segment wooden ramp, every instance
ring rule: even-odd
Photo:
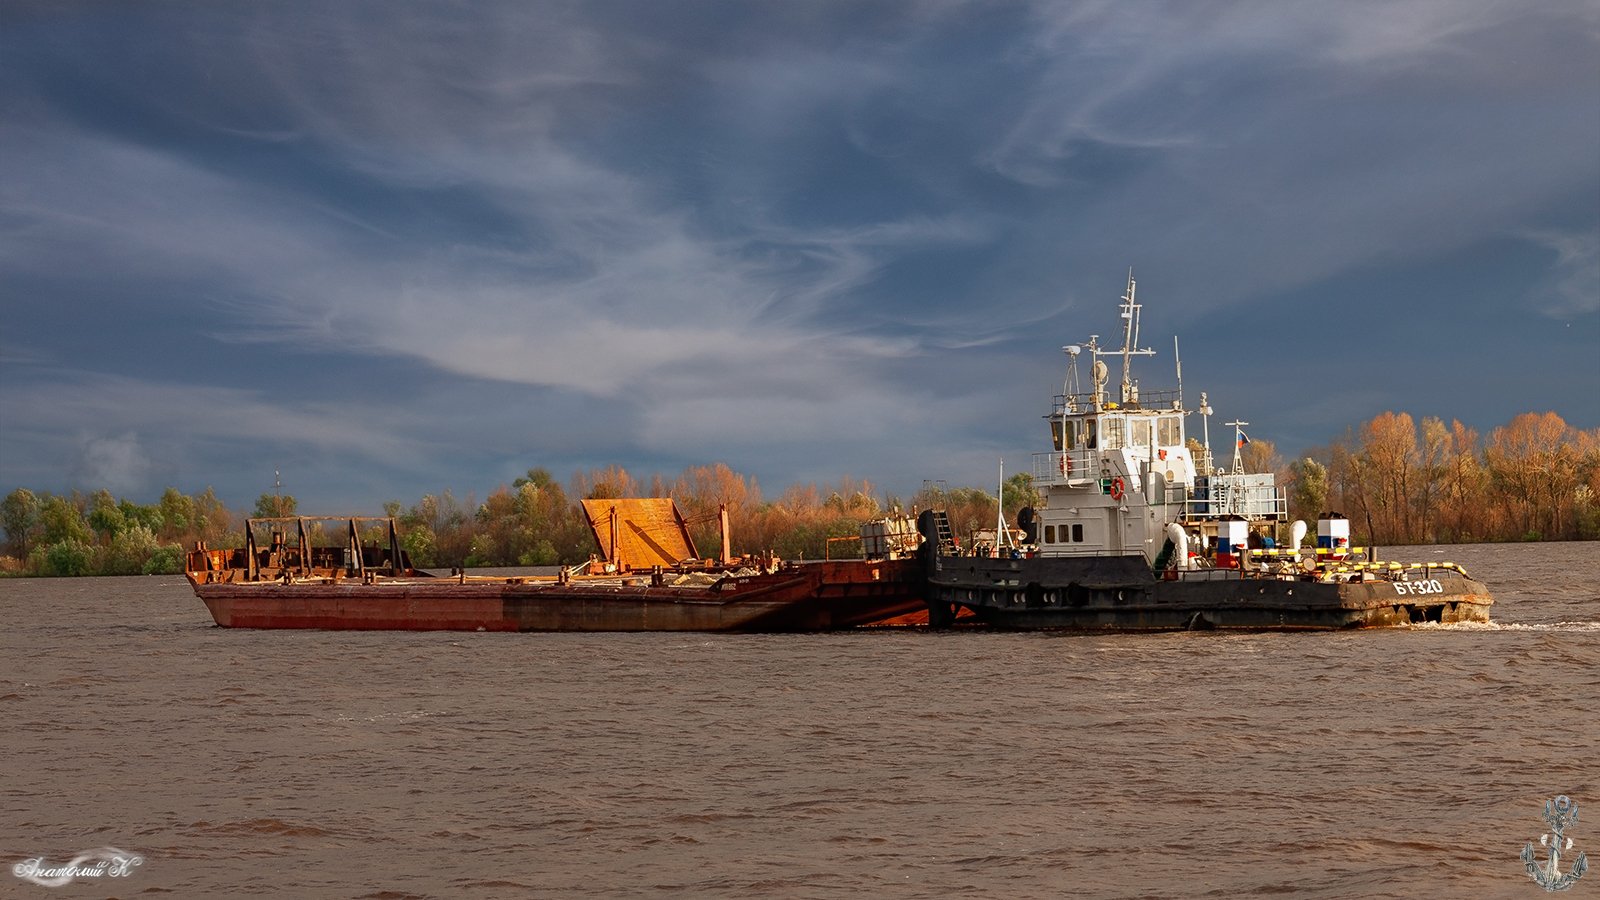
[[[581,501],[589,524],[605,561],[626,569],[645,569],[655,566],[669,567],[698,556],[686,522],[671,498],[620,498],[616,499],[586,499]]]

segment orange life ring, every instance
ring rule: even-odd
[[[1124,498],[1125,489],[1123,478],[1117,477],[1112,479],[1111,486],[1111,495],[1114,499],[1119,501]]]

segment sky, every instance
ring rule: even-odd
[[[0,491],[99,489],[148,503],[169,485],[247,509],[278,480],[307,513],[358,514],[444,490],[480,497],[538,465],[558,477],[615,463],[642,477],[722,461],[776,497],[786,486],[852,477],[906,497],[929,478],[976,486],[1031,467],[1067,367],[1064,345],[1119,336],[1118,300],[1132,268],[1154,359],[1135,363],[1146,390],[1172,387],[1172,335],[1179,336],[1188,407],[1206,390],[1218,423],[1238,419],[1287,456],[1320,446],[1386,409],[1459,420],[1486,433],[1521,412],[1554,410],[1575,427],[1600,427],[1600,6],[1586,0],[1413,0],[1330,3],[584,0],[580,2],[66,2],[0,5]]]

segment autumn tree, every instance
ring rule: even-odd
[[[526,534],[515,496],[503,486],[491,492],[474,513],[476,527],[463,565],[470,567],[506,565],[517,559],[522,544],[531,542],[531,536]]]
[[[1274,441],[1252,438],[1239,449],[1243,471],[1247,473],[1278,473],[1283,467],[1283,461],[1276,450]]]
[[[639,483],[622,466],[613,464],[602,469],[592,469],[587,472],[576,473],[572,480],[573,493],[575,497],[586,499],[612,499],[638,497],[642,495]]]
[[[1478,432],[1455,419],[1449,427],[1438,450],[1428,445],[1426,455],[1433,457],[1429,468],[1434,482],[1430,492],[1436,540],[1456,542],[1487,538],[1491,533],[1492,524],[1486,506],[1487,474],[1481,463]],[[1424,445],[1432,444],[1432,437],[1424,439]]]
[[[725,507],[731,523],[744,523],[750,511],[760,503],[760,492],[754,480],[736,472],[723,462],[706,466],[692,466],[685,469],[672,486],[670,495],[690,524],[692,537],[701,552],[710,555],[709,548],[720,547],[720,511]],[[739,525],[732,526],[733,538],[743,550],[735,552],[754,552],[761,548],[747,547],[739,540]]]
[[[1019,472],[1004,481],[1002,487],[1002,505],[1008,520],[1014,522],[1017,514],[1023,507],[1037,507],[1041,505],[1039,490],[1035,487],[1032,474]]]
[[[1414,542],[1412,492],[1415,486],[1419,461],[1416,426],[1408,413],[1385,412],[1366,423],[1362,430],[1363,473],[1371,480],[1370,493],[1381,513],[1378,519],[1379,534],[1372,537],[1387,543]]]
[[[1600,427],[1585,431],[1574,430],[1578,446],[1580,484],[1573,492],[1573,537],[1582,540],[1600,539]]]
[[[1484,455],[1492,486],[1502,506],[1513,513],[1520,537],[1526,539],[1554,538],[1566,536],[1566,525],[1570,522],[1580,476],[1581,455],[1572,429],[1554,412],[1521,414],[1491,433]]]
[[[87,545],[92,541],[92,534],[80,505],[82,499],[46,495],[40,507],[39,520],[43,532],[41,540],[42,544],[54,544],[69,540],[77,541]]]
[[[38,522],[39,508],[38,498],[29,490],[20,487],[15,489],[0,502],[0,520],[5,531],[9,549],[18,557],[27,557],[29,550],[29,537]]]
[[[257,499],[251,517],[258,518],[291,517],[296,515],[297,507],[297,500],[294,496],[275,493],[262,493]]]
[[[115,499],[109,491],[102,489],[96,491],[90,496],[87,520],[90,527],[103,541],[126,528],[126,520]]]
[[[475,524],[467,509],[448,489],[438,494],[426,494],[400,517],[403,545],[416,567],[461,567],[470,554],[475,531]]]
[[[196,504],[194,499],[183,494],[174,487],[167,487],[161,496],[158,505],[161,517],[161,536],[168,539],[189,537],[192,530],[197,523]]]
[[[1307,455],[1289,465],[1288,498],[1290,516],[1313,524],[1322,513],[1327,511],[1329,486],[1327,467]]]

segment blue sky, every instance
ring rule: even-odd
[[[986,485],[1001,458],[1016,472],[1048,441],[1042,418],[1065,373],[1062,345],[1117,331],[1116,301],[1133,266],[1156,361],[1139,369],[1146,388],[1170,387],[1171,335],[1182,338],[1185,390],[1289,452],[1323,443],[1384,409],[1459,419],[1487,431],[1519,412],[1554,410],[1578,427],[1600,427],[1600,6],[1579,0],[1296,3],[1142,2],[634,2],[556,3],[6,3],[0,21],[0,491],[107,488],[146,501],[168,484],[248,507],[278,471],[307,512],[359,512],[444,489],[481,496],[535,465],[557,474],[617,463],[642,476],[722,460],[775,494],[790,484],[853,476],[906,495],[927,478]]]

